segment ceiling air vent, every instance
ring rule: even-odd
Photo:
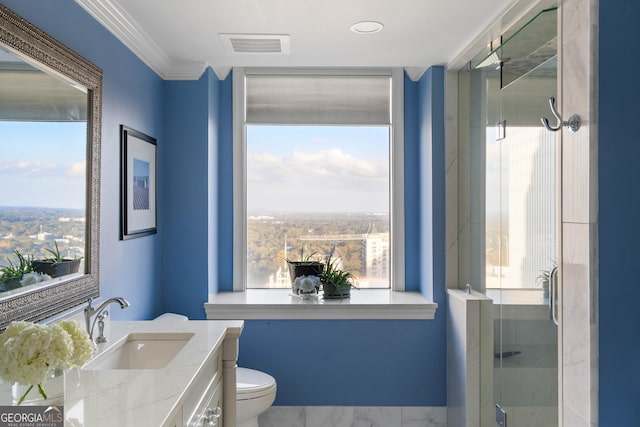
[[[290,35],[266,34],[219,34],[227,50],[232,53],[267,54],[290,54]]]

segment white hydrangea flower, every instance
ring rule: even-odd
[[[70,361],[72,357],[74,349],[74,344],[69,334],[57,324],[52,324],[48,326],[51,337],[50,345],[44,350],[42,355],[47,358],[47,364],[51,367],[63,369],[69,368],[71,365]]]
[[[72,366],[81,366],[90,360],[95,349],[94,344],[87,333],[78,322],[69,320],[64,320],[57,323],[70,336],[73,343],[73,353],[67,362]]]
[[[12,322],[0,337],[0,378],[9,383],[16,382],[25,385],[41,384],[46,380],[49,370],[55,368],[65,369],[74,366],[81,366],[91,358],[94,349],[93,344],[86,333],[76,321],[62,321],[48,325],[42,325],[29,322]]]
[[[27,322],[19,322],[15,329],[10,325],[5,334],[9,334],[9,338],[5,340],[3,335],[2,358],[1,362],[0,375],[6,382],[17,382],[25,385],[42,383],[46,378],[49,368],[50,356],[47,351],[52,341],[52,336],[47,326],[34,324],[24,324]]]

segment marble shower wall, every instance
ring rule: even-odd
[[[597,425],[598,385],[597,244],[597,119],[598,0],[564,0],[561,4],[561,67],[562,97],[561,113],[564,118],[576,113],[582,118],[582,127],[574,134],[565,128],[562,132],[562,265],[561,271],[562,306],[560,322],[562,339],[562,400],[561,415],[562,425],[574,427],[592,427]]]
[[[495,417],[493,393],[494,336],[493,325],[493,301],[483,294],[476,292],[469,293],[458,289],[447,289],[447,296],[447,413],[447,419],[450,426],[463,427],[495,427]]]

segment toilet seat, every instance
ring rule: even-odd
[[[236,400],[246,400],[259,398],[275,392],[276,387],[276,381],[272,376],[260,371],[246,368],[236,368]]]

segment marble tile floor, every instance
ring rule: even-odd
[[[393,427],[447,427],[447,407],[349,407],[319,406],[308,407],[288,406],[273,406],[259,417],[259,427]]]

